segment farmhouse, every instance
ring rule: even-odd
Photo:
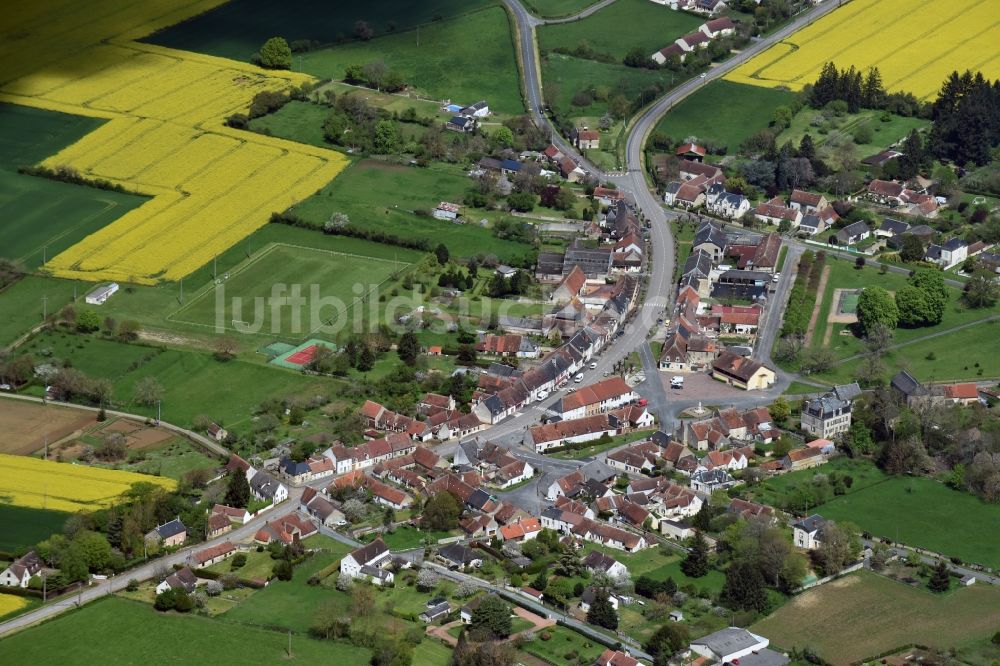
[[[214,546],[195,552],[192,557],[199,568],[207,567],[224,560],[233,555],[237,552],[236,546],[230,541],[226,541]]]
[[[290,513],[282,517],[267,522],[254,534],[254,539],[257,543],[265,545],[275,542],[279,542],[284,545],[290,545],[319,531],[314,524],[295,513]]]
[[[157,594],[161,594],[169,590],[182,590],[189,593],[193,591],[197,584],[197,577],[187,566],[167,576],[163,581],[159,583],[155,589]]]
[[[786,206],[783,200],[779,197],[774,197],[769,201],[759,204],[755,211],[755,217],[762,222],[770,224],[779,224],[784,221],[788,222],[792,226],[798,226],[802,219],[803,213],[800,208]]]
[[[793,542],[797,547],[809,550],[815,549],[819,546],[821,532],[827,521],[821,515],[815,514],[793,523]]]
[[[363,578],[369,580],[376,585],[380,585],[393,582],[394,574],[384,568],[391,562],[391,552],[379,536],[372,542],[353,551],[343,558],[340,563],[340,572],[354,578]]]
[[[33,550],[16,559],[0,573],[0,586],[27,588],[31,577],[38,575],[42,568],[42,561],[35,551]]]
[[[110,283],[110,284],[98,287],[93,290],[86,295],[85,300],[87,304],[95,305],[99,305],[105,302],[114,294],[119,290],[119,285],[115,282]]]
[[[595,149],[599,149],[600,145],[600,133],[595,130],[585,129],[576,129],[571,133],[571,138],[575,146],[582,150]]]

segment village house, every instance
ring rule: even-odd
[[[260,544],[266,545],[276,541],[284,545],[289,545],[317,533],[318,529],[314,524],[295,513],[290,513],[284,516],[266,522],[254,535],[254,541]]]
[[[802,211],[803,214],[820,212],[830,204],[824,195],[812,193],[796,189],[793,189],[789,199],[789,206],[794,209]]]
[[[540,347],[526,336],[510,334],[502,335],[484,334],[477,343],[475,347],[476,351],[485,355],[492,355],[502,357],[525,358],[538,358],[540,354]]]
[[[834,391],[807,401],[801,412],[800,425],[803,430],[818,437],[830,439],[847,432],[850,428],[852,420],[852,404],[850,399],[841,399]],[[860,388],[856,391],[860,394]]]
[[[582,594],[580,599],[579,606],[580,610],[585,613],[589,611],[598,593],[597,588],[592,585],[586,588]],[[620,602],[615,593],[607,592],[608,596],[608,600],[612,608],[617,612]]]
[[[803,214],[802,208],[786,206],[784,201],[779,197],[775,197],[766,202],[760,203],[755,210],[755,217],[759,220],[767,224],[771,224],[780,225],[783,221],[787,222],[793,227],[797,227],[801,222]]]
[[[721,354],[712,364],[713,378],[741,389],[748,390],[766,389],[776,381],[776,375],[774,371],[758,361],[727,351]]]
[[[944,270],[948,270],[965,261],[968,255],[968,243],[962,239],[957,237],[953,237],[942,244],[931,244],[927,249],[925,253],[925,260],[936,264]]]
[[[579,388],[576,392],[566,395],[554,404],[552,410],[564,420],[575,419],[590,416],[614,409],[637,400],[638,396],[619,375]]]
[[[192,557],[198,568],[204,568],[222,561],[233,555],[237,552],[236,546],[230,541],[226,541],[214,546],[195,552]]]
[[[499,536],[504,541],[524,542],[536,538],[543,528],[538,518],[531,517],[522,519],[499,528]]]
[[[217,442],[223,442],[228,436],[228,431],[221,426],[214,422],[211,422],[206,431],[209,436]]]
[[[225,515],[219,514],[211,514],[208,518],[206,524],[206,539],[213,539],[226,533],[232,530],[233,524]]]
[[[738,627],[729,627],[692,641],[689,647],[690,651],[698,656],[699,661],[706,664],[744,664],[748,666],[783,666],[789,663],[788,657],[767,648],[769,644],[768,639]]]
[[[773,508],[769,506],[753,502],[739,498],[733,498],[727,508],[728,512],[737,515],[745,520],[750,520],[756,518],[763,518],[772,519],[774,514]]]
[[[712,258],[713,263],[720,263],[724,257],[726,249],[728,245],[728,240],[724,231],[719,227],[712,223],[706,223],[697,230],[692,243],[692,252],[701,250],[709,254]]]
[[[436,219],[448,221],[455,221],[459,216],[461,207],[457,204],[446,202],[440,202],[432,212],[432,216]]]
[[[750,202],[744,195],[729,192],[719,183],[708,188],[706,195],[706,208],[712,213],[719,217],[732,220],[740,218],[750,209]]]
[[[212,515],[220,514],[226,517],[229,521],[243,525],[251,519],[250,513],[244,508],[231,507],[220,504],[215,504],[210,511]]]
[[[258,471],[249,481],[251,493],[256,499],[263,501],[268,501],[275,505],[285,501],[288,497],[288,491],[287,487],[265,471]]]
[[[366,485],[372,495],[374,502],[398,511],[407,508],[413,504],[413,498],[400,490],[374,479],[369,479]]]
[[[158,526],[145,535],[145,540],[149,542],[154,542],[165,548],[177,547],[185,543],[187,536],[187,528],[184,524],[178,517],[173,520]]]
[[[830,243],[843,246],[853,245],[869,238],[871,234],[871,229],[864,221],[859,221],[848,225],[837,231],[834,235],[830,237]]]
[[[593,666],[641,666],[638,660],[624,652],[610,649],[606,649],[598,658]]]
[[[483,563],[483,558],[478,552],[471,548],[461,544],[454,543],[443,546],[439,549],[437,555],[440,560],[450,569],[462,571],[479,568]]]
[[[690,482],[690,486],[692,490],[710,495],[717,490],[726,490],[740,484],[741,482],[733,478],[726,469],[716,469],[697,471],[691,475]]]
[[[562,496],[572,498],[584,495],[595,498],[600,497],[610,492],[610,486],[617,477],[616,472],[604,463],[596,460],[553,481],[549,486],[546,493],[546,499],[553,501]]]
[[[386,569],[391,560],[391,553],[380,536],[370,543],[356,549],[340,560],[340,572],[356,579],[367,579],[376,585],[380,585],[392,583],[394,578],[392,572]]]
[[[821,533],[827,522],[823,517],[817,514],[814,514],[806,518],[792,523],[793,533],[793,541],[796,547],[809,550],[817,548],[820,544]]]
[[[600,145],[600,135],[599,131],[583,128],[573,129],[570,137],[574,145],[581,150],[599,149]]]
[[[168,576],[155,587],[156,594],[161,594],[169,590],[176,591],[180,590],[189,593],[194,591],[197,584],[197,576],[187,567],[183,567]]]
[[[910,226],[908,223],[890,218],[885,218],[880,226],[873,233],[878,237],[885,238],[890,238],[904,234],[910,230]]]
[[[34,550],[32,550],[10,563],[0,574],[0,586],[27,588],[31,578],[39,574],[42,570],[43,563],[41,559]]]
[[[821,448],[804,447],[789,451],[781,460],[782,467],[787,471],[795,471],[812,468],[823,464],[827,462],[827,458],[824,454]]]
[[[597,573],[602,573],[613,579],[619,578],[629,573],[626,566],[612,557],[597,550],[593,550],[583,559],[583,564],[592,574]]]
[[[736,29],[736,25],[730,17],[726,16],[710,20],[698,27],[698,28],[712,40],[718,37],[729,36],[735,33]]]
[[[306,487],[300,499],[300,505],[311,517],[325,527],[333,527],[347,524],[346,516],[325,496],[310,487]]]

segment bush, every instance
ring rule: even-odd
[[[231,564],[231,570],[236,570],[246,565],[247,561],[247,555],[244,553],[239,553],[232,557]]]
[[[126,590],[130,592],[134,592],[138,590],[139,586],[139,581],[133,578],[128,581],[126,588]]]

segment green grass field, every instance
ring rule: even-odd
[[[711,82],[681,102],[667,113],[657,125],[655,131],[665,133],[678,142],[690,136],[729,147],[728,152],[733,155],[741,143],[761,129],[767,128],[777,107],[791,103],[795,97],[794,93],[719,80]]]
[[[268,38],[278,35],[290,41],[308,39],[325,44],[354,39],[353,31],[357,21],[365,21],[377,36],[436,21],[443,17],[450,17],[491,4],[488,0],[474,0],[458,3],[448,0],[428,0],[420,2],[409,2],[405,0],[390,0],[362,5],[332,4],[323,0],[300,0],[290,12],[288,7],[263,0],[234,0],[205,13],[156,33],[145,40],[160,45],[247,61]]]
[[[431,210],[441,201],[460,202],[463,195],[473,183],[458,167],[443,165],[427,168],[408,167],[371,160],[363,160],[352,165],[318,193],[294,207],[293,211],[320,228],[334,212],[343,212],[349,216],[352,226],[382,231],[406,238],[428,238],[444,242],[454,256],[468,257],[481,253],[492,254],[506,261],[524,256],[531,250],[528,245],[495,237],[490,230],[475,223],[482,218],[490,219],[491,215],[479,210],[468,208],[462,211],[473,223],[460,225],[414,214],[414,210]]]
[[[721,590],[724,583],[724,573],[712,569],[706,576],[699,578],[691,578],[682,573],[680,569],[681,556],[673,554],[666,555],[657,547],[648,548],[633,554],[625,553],[619,550],[589,544],[584,551],[584,556],[591,550],[598,550],[611,556],[628,567],[633,580],[645,575],[657,580],[665,580],[669,577],[673,578],[678,587],[690,584],[700,589],[704,588],[713,593],[717,593]]]
[[[592,5],[596,4],[597,0],[527,0],[523,3],[534,15],[544,18],[555,18],[574,15],[582,11]]]
[[[113,466],[117,469],[167,477],[179,480],[187,473],[197,469],[209,469],[220,466],[220,461],[205,454],[193,446],[185,439],[181,437],[168,439],[156,448],[144,450],[141,461],[129,462],[123,462]]]
[[[985,503],[971,494],[951,489],[939,482],[921,477],[912,478],[895,477],[834,499],[817,508],[816,512],[830,519],[851,522],[876,535],[990,567],[1000,567],[1000,551],[997,547],[997,528],[1000,524],[1000,505]]]
[[[682,35],[696,30],[703,20],[682,12],[677,12],[645,0],[619,0],[582,20],[563,24],[542,26],[537,29],[539,48],[543,51],[561,47],[574,49],[584,40],[597,52],[611,54],[620,60],[635,47],[641,47],[645,53],[650,54],[666,46]]]
[[[753,625],[750,630],[769,638],[774,648],[784,650],[809,646],[822,657],[836,664],[848,664],[900,646],[915,643],[945,649],[987,639],[1000,625],[1000,588],[979,584],[939,596],[924,589],[915,589],[866,571],[855,574],[804,592],[763,620]]]
[[[347,66],[382,61],[392,69],[402,73],[407,83],[423,97],[469,104],[485,99],[495,113],[514,114],[524,113],[513,41],[506,11],[498,6],[490,6],[484,9],[432,23],[419,29],[380,36],[366,42],[352,42],[295,56],[295,66],[320,78],[342,80]]]
[[[27,629],[0,641],[0,662],[12,664],[38,663],[89,664],[135,664],[138,660],[145,664],[172,664],[203,660],[207,654],[215,664],[277,663],[289,658],[286,652],[289,642],[288,633],[264,630],[192,615],[161,614],[145,603],[113,597],[102,599],[44,624]],[[302,663],[326,663],[359,664],[368,662],[370,655],[368,650],[342,643],[315,640],[300,635],[292,637],[292,659]]]
[[[58,332],[42,334],[23,347],[21,351],[41,358],[46,349],[54,359],[71,362],[73,367],[93,378],[108,378],[113,384],[113,398],[116,405],[138,414],[154,416],[157,408],[137,404],[134,400],[134,388],[140,378],[153,376],[163,386],[162,419],[179,425],[189,425],[197,415],[206,414],[230,427],[250,418],[252,410],[267,397],[301,395],[313,395],[337,385],[330,380],[306,377],[298,373],[265,366],[263,356],[258,363],[240,358],[227,362],[217,361],[208,351],[185,351],[126,344],[99,338]]]
[[[450,532],[446,531],[429,531],[421,530],[408,526],[397,527],[392,533],[383,534],[383,540],[392,551],[403,551],[418,548],[423,545],[425,540],[430,540],[431,543],[435,543],[440,539],[454,535]]]
[[[852,139],[854,132],[866,124],[872,131],[872,141],[858,145],[857,149],[859,158],[863,158],[885,149],[894,143],[904,138],[912,129],[925,128],[931,124],[926,119],[914,118],[891,115],[887,121],[881,120],[881,112],[869,110],[835,119],[836,127],[823,120],[822,112],[806,107],[793,117],[791,125],[776,138],[779,146],[788,141],[797,146],[806,132],[810,133],[821,157],[829,157],[833,151],[833,146],[846,139]]]
[[[55,533],[61,533],[64,525],[71,514],[55,511],[18,507],[6,503],[0,494],[0,523],[6,527],[0,533],[0,550],[12,552],[21,547],[31,546]]]
[[[791,472],[770,478],[760,484],[753,486],[750,492],[754,501],[778,507],[783,506],[783,500],[795,492],[797,488],[808,486],[816,474],[828,475],[833,473],[850,475],[853,479],[852,485],[847,491],[852,493],[885,481],[888,477],[873,463],[865,459],[853,459],[846,456],[838,456],[819,468]]]
[[[0,347],[8,345],[42,321],[44,312],[51,314],[72,301],[75,285],[81,297],[93,286],[87,283],[56,279],[40,276],[29,275],[0,292]]]
[[[562,664],[569,663],[564,656],[570,652],[575,652],[579,655],[580,663],[593,663],[606,647],[563,626],[554,626],[545,630],[551,634],[550,640],[544,642],[537,634],[535,640],[524,644],[522,650],[551,664]]]
[[[42,265],[43,257],[51,258],[146,201],[144,197],[59,182],[44,178],[18,174],[19,166],[31,166],[52,155],[102,124],[100,119],[70,115],[21,106],[0,104],[0,256],[21,261],[30,269]]]
[[[577,106],[570,103],[575,94],[592,86],[608,88],[612,96],[620,93],[628,99],[637,98],[643,89],[658,82],[669,84],[673,80],[670,72],[631,68],[618,64],[603,63],[550,52],[542,58],[541,66],[547,97],[560,114],[575,118],[600,118],[607,110],[607,102],[595,100],[587,106]],[[680,83],[681,79],[676,79],[675,83]]]
[[[201,291],[170,316],[171,320],[214,328],[218,332],[220,328],[271,335],[285,339],[306,338],[321,326],[335,320],[342,322],[359,300],[382,288],[392,275],[405,271],[409,264],[282,244],[274,244],[232,271],[222,284]],[[296,307],[274,306],[281,299],[302,297],[301,305]]]

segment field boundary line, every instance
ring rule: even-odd
[[[990,316],[943,330],[934,332],[917,338],[888,346],[886,350],[893,350],[908,346],[946,335],[952,333],[979,325],[1000,320],[1000,314],[995,314]],[[841,365],[854,360],[862,358],[864,354],[857,354],[837,361],[833,365]]]

